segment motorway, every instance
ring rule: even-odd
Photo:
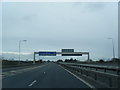
[[[2,88],[91,88],[86,84],[84,83],[80,80],[68,72],[60,66],[58,64],[52,63],[48,63],[46,64],[41,66],[37,66],[33,68],[20,73],[12,74],[14,75],[4,77],[2,80]],[[19,72],[20,70],[16,71],[14,72]]]

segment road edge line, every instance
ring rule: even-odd
[[[91,85],[84,80],[79,77],[73,73],[59,65],[59,66],[65,70],[69,73],[71,74],[78,79],[84,83],[91,88],[95,90],[96,90],[94,86],[92,85]]]

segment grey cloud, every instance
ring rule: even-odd
[[[109,4],[104,2],[88,2],[88,3],[85,3],[85,2],[75,2],[75,3],[73,3],[73,6],[77,8],[77,7],[81,7],[81,9],[84,9],[84,11],[90,11],[91,12],[91,11],[98,11],[104,9],[106,5]],[[84,8],[85,8],[85,9]]]
[[[106,7],[105,3],[100,2],[102,3],[98,2],[96,3],[91,3],[87,5],[87,6],[90,10],[95,11],[99,10],[104,9],[105,5]]]
[[[24,14],[23,19],[27,21],[33,19],[37,18],[37,14],[31,13],[29,13],[25,15]]]

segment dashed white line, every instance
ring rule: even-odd
[[[87,85],[91,88],[95,89],[95,87],[91,85],[76,75],[66,69],[59,65],[59,66],[68,72],[81,81]]]
[[[9,72],[16,73],[14,72],[17,72],[13,70]]]
[[[27,85],[30,86],[28,87],[33,86],[34,83],[38,81],[34,80],[31,84]]]

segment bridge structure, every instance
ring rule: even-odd
[[[39,56],[54,56],[58,55],[65,56],[80,56],[84,55],[82,54],[87,55],[89,61],[90,57],[90,56],[89,52],[74,52],[74,49],[62,49],[61,52],[49,51],[44,51],[34,52],[33,60],[33,64],[35,64],[36,57],[37,53]]]

